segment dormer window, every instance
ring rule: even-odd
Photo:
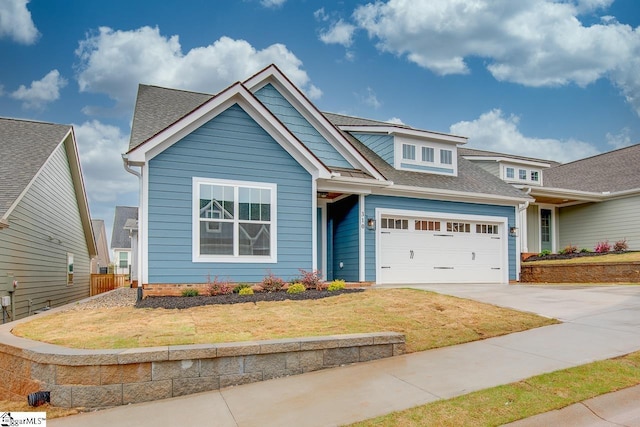
[[[440,162],[443,164],[451,165],[452,163],[452,151],[450,150],[445,150],[441,149],[440,152]]]
[[[539,180],[539,172],[537,171],[531,171],[531,181],[534,182],[538,182]]]
[[[519,169],[519,179],[522,180],[527,180],[527,171],[523,169]]]
[[[514,168],[510,167],[507,167],[506,170],[506,178],[509,179],[514,179],[515,175],[515,171]]]
[[[415,153],[416,149],[415,145],[409,144],[403,144],[402,147],[402,153],[403,159],[408,160],[415,160]]]
[[[422,161],[425,162],[433,163],[434,161],[434,148],[430,147],[422,147]]]

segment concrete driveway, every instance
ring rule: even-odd
[[[49,421],[51,426],[138,426],[187,425],[244,426],[333,426],[357,421],[441,399],[523,379],[535,375],[629,353],[640,349],[640,286],[547,286],[499,285],[413,285],[413,287],[480,301],[557,318],[565,323],[480,341],[377,361],[240,386],[196,395],[122,407]]]

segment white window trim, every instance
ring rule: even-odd
[[[194,177],[192,179],[192,262],[206,262],[247,263],[277,263],[277,184],[270,183]],[[200,240],[199,193],[200,184],[221,185],[234,187],[234,192],[237,193],[240,187],[244,187],[265,189],[269,189],[271,194],[270,247],[270,256],[254,256],[234,254],[235,255],[200,255]],[[234,222],[234,247],[238,239],[238,224],[240,221],[238,215],[235,215]],[[234,201],[237,203],[237,196]]]
[[[449,176],[457,176],[458,167],[457,160],[457,150],[455,146],[445,145],[436,142],[420,141],[416,141],[411,139],[401,138],[395,135],[394,140],[394,167],[399,170]],[[402,147],[406,145],[415,147],[415,159],[408,159],[404,157],[404,151]],[[422,148],[428,148],[433,150],[433,161],[427,161],[423,160],[422,153]],[[441,163],[441,150],[451,151],[451,163]]]

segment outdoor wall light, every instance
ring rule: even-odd
[[[512,237],[517,237],[518,228],[516,227],[510,227],[509,231],[509,235]]]
[[[375,222],[376,222],[374,218],[368,218],[367,221],[367,227],[372,230],[375,229]]]

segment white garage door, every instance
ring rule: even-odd
[[[380,252],[379,256],[378,283],[499,283],[505,281],[507,265],[506,255],[504,250],[505,228],[504,223],[479,220],[459,219],[449,219],[421,216],[382,215],[377,231]]]

